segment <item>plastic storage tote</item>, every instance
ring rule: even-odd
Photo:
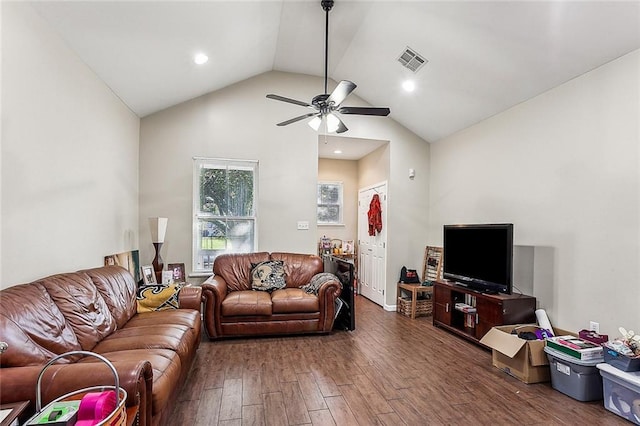
[[[549,347],[545,347],[544,350],[549,360],[551,375],[551,383],[553,388],[579,401],[593,401],[603,399],[603,391],[602,378],[596,366],[604,361],[602,358],[597,360],[583,361]]]
[[[597,365],[603,380],[604,405],[606,409],[640,426],[640,372],[625,372],[607,363],[602,363]]]

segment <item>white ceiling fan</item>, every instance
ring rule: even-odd
[[[334,4],[334,0],[322,0],[321,5],[326,14],[325,29],[325,59],[324,82],[324,93],[316,96],[309,103],[273,94],[267,94],[267,98],[294,104],[313,109],[314,111],[293,118],[279,123],[276,126],[285,126],[303,120],[307,118],[311,118],[308,124],[317,131],[324,120],[326,123],[327,131],[331,133],[342,133],[348,130],[337,114],[350,114],[380,116],[386,116],[390,113],[390,109],[385,107],[357,107],[341,106],[342,102],[346,99],[349,94],[355,90],[356,84],[347,80],[341,80],[331,94],[328,94],[327,84],[328,78],[328,38],[329,12],[332,8]]]

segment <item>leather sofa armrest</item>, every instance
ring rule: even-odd
[[[218,338],[221,334],[220,323],[221,309],[222,301],[227,297],[227,284],[222,276],[212,276],[202,284],[202,289],[204,301],[204,319],[205,329],[209,338],[214,339]]]
[[[340,296],[342,289],[342,283],[337,279],[325,282],[320,287],[318,293],[319,305],[321,316],[322,329],[327,332],[332,330],[335,314],[335,301]]]
[[[201,287],[192,285],[192,286],[183,287],[180,291],[179,298],[179,307],[182,309],[193,309],[201,312],[201,305],[203,300],[203,296]]]
[[[53,400],[68,393],[90,387],[97,386],[114,385],[113,373],[102,362],[77,362],[66,364],[55,364],[47,368],[41,383],[42,405],[44,406]],[[151,364],[147,361],[132,360],[112,362],[118,374],[120,385],[127,393],[126,407],[139,406],[139,425],[151,424],[151,403],[153,372]],[[31,366],[0,368],[0,400],[2,404],[27,400],[31,401],[29,411],[34,412],[38,376],[42,370],[42,365]]]

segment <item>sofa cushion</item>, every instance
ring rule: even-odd
[[[198,311],[187,309],[179,309],[177,310],[147,312],[138,314],[131,319],[125,326],[124,328],[144,326],[156,326],[160,324],[184,325],[194,329],[200,330],[200,314]]]
[[[252,276],[252,289],[260,291],[272,291],[286,287],[285,278],[284,265],[282,261],[277,261],[269,260],[252,265],[251,278]]]
[[[137,285],[134,278],[129,271],[120,266],[106,266],[80,271],[85,273],[89,276],[100,293],[103,297],[110,311],[116,322],[118,328],[123,327],[136,313],[136,289]]]
[[[154,311],[137,314],[122,329],[118,330],[106,338],[95,347],[94,351],[112,353],[118,351],[133,349],[167,349],[175,351],[179,356],[183,366],[188,366],[192,364],[195,353],[201,339],[201,321],[200,312],[192,309],[179,309],[175,310]]]
[[[257,252],[259,253],[239,254],[224,254],[217,256],[214,262],[213,270],[214,274],[224,277],[229,292],[251,289],[251,263],[258,263],[269,260],[269,253],[265,252]]]
[[[286,286],[290,288],[297,288],[309,282],[313,276],[324,271],[323,261],[319,256],[307,254],[275,252],[271,254],[271,260],[279,260],[283,261],[284,265],[286,280]]]
[[[272,307],[271,294],[259,291],[246,290],[244,291],[235,291],[228,294],[226,298],[222,302],[222,316],[253,316],[257,315],[264,316],[270,316],[272,313]]]
[[[97,343],[116,329],[116,323],[109,310],[105,301],[87,274],[81,272],[54,275],[38,281],[46,288],[53,301],[58,307],[73,330],[83,350],[91,350]]]
[[[99,353],[110,353],[135,349],[168,349],[176,352],[184,364],[188,363],[192,355],[192,349],[195,344],[194,339],[199,338],[195,333],[191,333],[188,327],[183,325],[163,324],[158,324],[154,326],[128,327],[118,330],[100,342],[94,347],[93,351]]]
[[[273,307],[272,309],[274,314],[281,313],[298,313],[319,312],[319,304],[318,297],[312,294],[310,294],[298,288],[287,288],[285,289],[277,290],[272,293],[271,298]]]
[[[129,337],[137,335],[141,336],[138,343],[134,343],[135,347],[145,348],[145,340],[143,337],[147,334],[154,334],[170,336],[181,336],[174,331],[180,330],[183,334],[181,338],[180,346],[165,346],[171,348],[178,350],[182,357],[183,352],[182,347],[197,347],[201,337],[201,319],[199,311],[188,309],[179,309],[175,310],[171,310],[147,312],[138,314],[127,323],[123,329],[117,331],[112,335],[114,339],[122,339],[123,343]],[[115,341],[108,344],[116,344]],[[110,337],[104,340],[109,340],[111,336]],[[157,345],[153,347],[161,347]]]
[[[67,352],[81,349],[75,334],[62,313],[54,303],[45,288],[40,284],[23,284],[6,288],[1,292],[0,327],[0,339],[8,344],[8,350],[0,356],[0,367],[14,367],[44,364],[57,355]],[[59,361],[65,363],[72,362],[70,358],[64,358]]]

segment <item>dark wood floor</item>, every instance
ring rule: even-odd
[[[356,331],[339,332],[326,336],[245,339],[213,342],[204,339],[198,351],[196,362],[171,419],[170,425],[461,425],[628,425],[626,421],[604,409],[602,402],[579,402],[552,389],[549,383],[527,385],[492,367],[490,352],[433,326],[429,316],[412,320],[394,312],[388,312],[362,297],[358,297]]]

